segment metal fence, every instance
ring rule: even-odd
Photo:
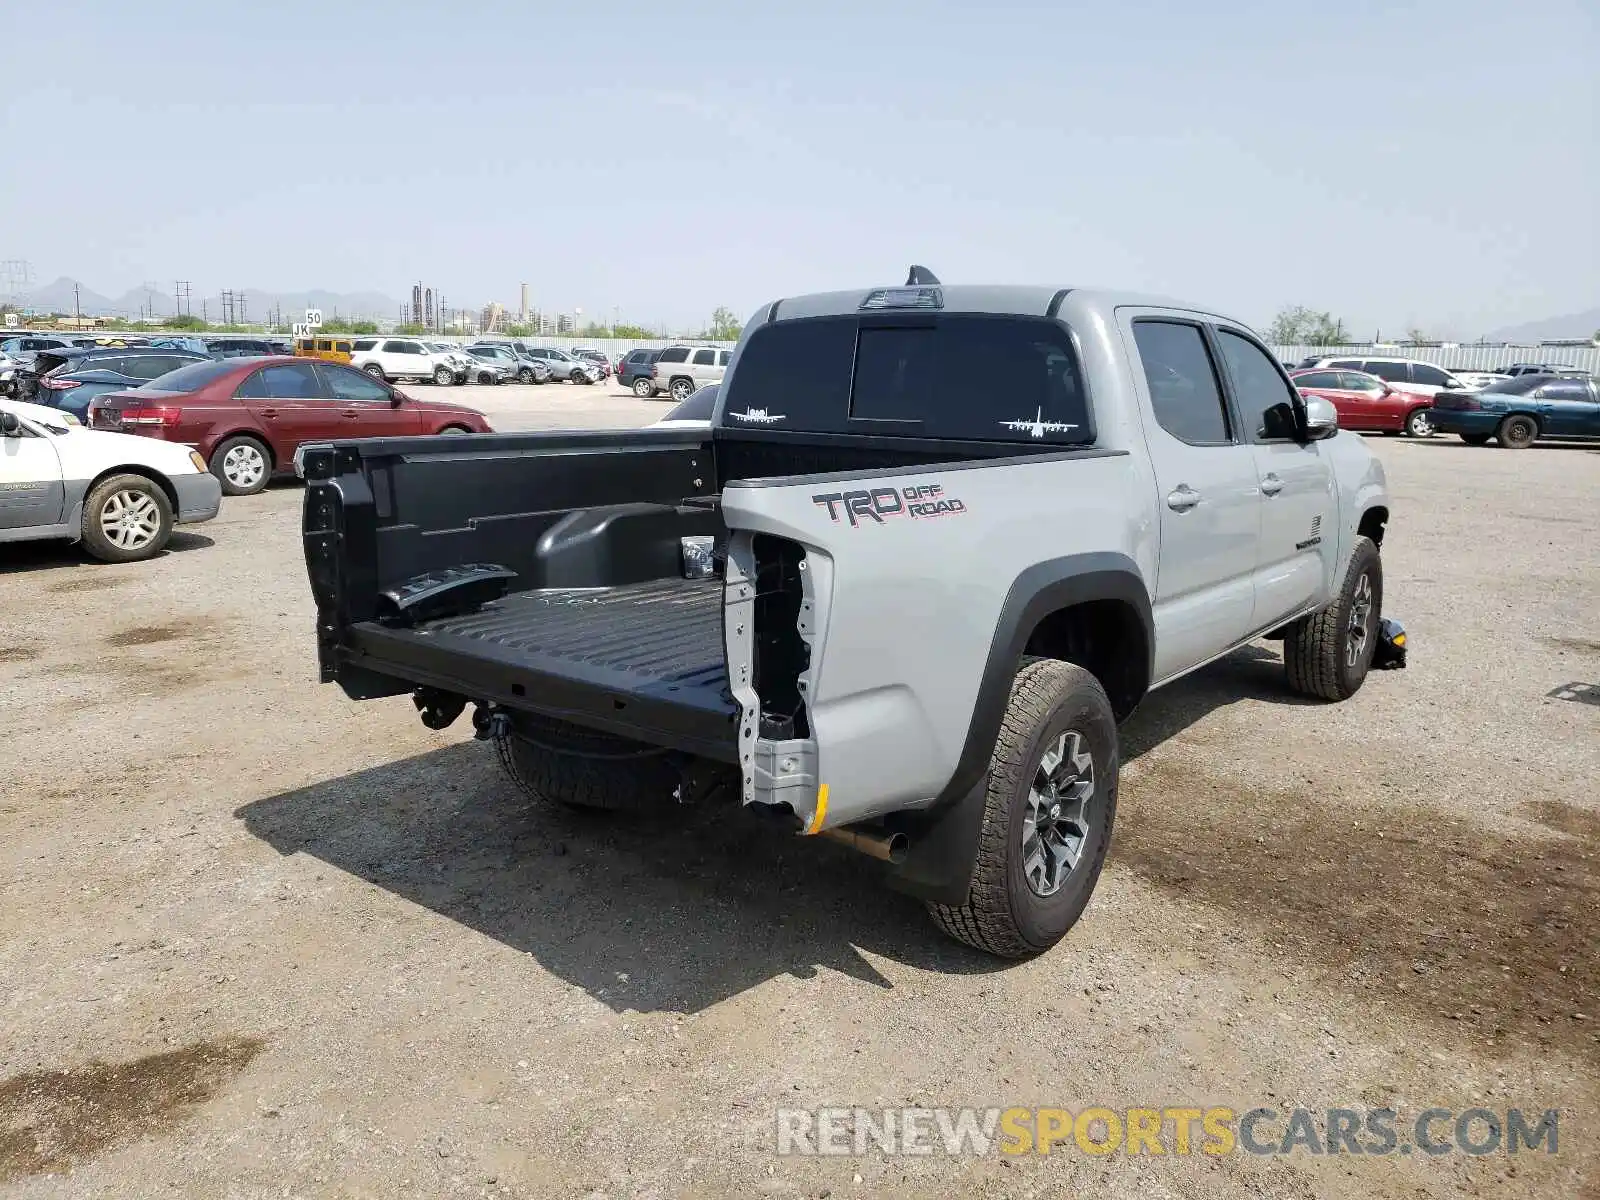
[[[1600,347],[1592,346],[1511,345],[1482,345],[1439,347],[1400,346],[1369,343],[1333,346],[1286,345],[1271,347],[1282,361],[1296,364],[1310,356],[1351,358],[1370,357],[1396,357],[1429,362],[1445,369],[1491,371],[1516,363],[1535,363],[1582,368],[1592,375],[1600,375]]]

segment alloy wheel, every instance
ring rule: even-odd
[[[1364,572],[1358,580],[1352,600],[1349,619],[1346,652],[1346,664],[1353,668],[1359,664],[1371,638],[1371,620],[1373,608],[1373,592],[1370,576]]]
[[[1056,894],[1080,861],[1089,833],[1088,807],[1095,795],[1095,764],[1082,735],[1074,729],[1062,732],[1044,752],[1034,774],[1026,800],[1021,835],[1024,874],[1031,890],[1042,899]]]

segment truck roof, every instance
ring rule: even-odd
[[[1076,313],[1099,313],[1108,317],[1118,307],[1147,307],[1176,309],[1206,314],[1245,326],[1244,322],[1216,310],[1163,296],[1105,289],[1060,287],[1043,285],[883,285],[782,298],[769,305],[764,315],[767,322],[818,316],[844,315],[874,310],[866,304],[875,293],[903,294],[898,297],[891,295],[884,311],[931,311],[994,314],[1053,315],[1069,302]],[[939,304],[918,303],[904,293],[937,292]]]

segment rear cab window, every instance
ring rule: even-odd
[[[882,314],[783,320],[753,333],[728,381],[722,428],[780,432],[826,433],[1024,444],[1037,448],[1084,445],[1093,441],[1092,421],[1076,353],[1069,334],[1059,323],[1043,318],[957,314]]]

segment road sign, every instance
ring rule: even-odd
[[[324,323],[322,311],[315,308],[309,308],[305,310],[305,322],[306,326],[312,329],[321,327]]]

